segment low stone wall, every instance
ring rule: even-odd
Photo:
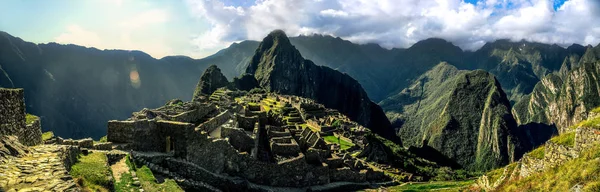
[[[41,122],[40,118],[37,118],[37,119],[33,121],[33,123],[26,125],[25,130],[23,130],[23,133],[21,141],[24,142],[23,144],[31,146],[36,145],[42,144],[42,139]]]
[[[543,171],[545,166],[544,159],[539,159],[531,157],[524,155],[520,161],[520,170],[519,177],[524,178],[536,173]]]
[[[104,142],[102,143],[96,143],[93,145],[93,149],[98,150],[112,150],[112,142]]]
[[[578,152],[578,153],[590,148],[595,144],[600,143],[600,130],[597,129],[581,127],[576,129],[576,133],[575,144],[574,150]]]
[[[213,131],[219,126],[225,123],[230,119],[231,119],[231,114],[230,112],[226,110],[218,115],[203,123],[196,128],[209,133]]]
[[[87,138],[78,140],[68,139],[63,139],[59,137],[58,136],[57,142],[58,143],[56,144],[77,146],[81,148],[93,149],[94,147],[93,141],[91,138]]]
[[[255,144],[254,139],[249,136],[244,130],[245,129],[237,128],[227,128],[223,127],[222,129],[221,127],[221,137],[226,138],[228,138],[229,143],[236,149],[241,152],[246,152],[250,153]]]
[[[64,145],[66,146],[62,147],[60,156],[63,163],[63,164],[67,170],[68,171],[70,171],[72,165],[74,165],[78,160],[78,156],[80,153],[80,148],[77,146]]]
[[[181,113],[177,115],[171,117],[169,120],[173,121],[186,122],[197,122],[199,121],[207,115],[217,109],[215,105],[211,104],[199,104],[194,110]]]
[[[296,156],[300,153],[300,149],[297,143],[296,143],[293,139],[291,143],[280,143],[272,142],[270,147],[273,154],[284,156]]]
[[[238,127],[245,129],[243,130],[251,131],[254,129],[254,125],[259,121],[258,116],[251,116],[253,117],[243,116],[238,114],[237,116],[236,114],[236,119],[238,123]]]

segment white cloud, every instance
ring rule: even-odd
[[[104,29],[110,29],[108,32],[98,33],[88,29],[84,29],[81,25],[73,24],[69,25],[64,32],[54,39],[57,43],[70,44],[75,44],[90,47],[95,47],[101,49],[114,49],[137,50],[141,50],[157,58],[159,58],[173,54],[173,49],[164,40],[153,33],[146,32],[159,24],[162,24],[169,21],[169,15],[166,11],[158,9],[153,9],[137,13],[128,18],[124,18],[120,23],[115,23],[109,26],[103,26]]]
[[[223,48],[233,42],[249,39],[260,40],[273,29],[283,29],[290,36],[315,33],[329,34],[347,39],[357,43],[378,43],[385,47],[407,47],[420,40],[432,37],[444,38],[465,49],[477,49],[487,42],[499,39],[527,40],[548,43],[555,43],[565,46],[575,43],[586,44],[600,44],[600,3],[596,0],[570,0],[554,11],[554,0],[483,0],[474,5],[460,0],[375,0],[257,0],[254,5],[247,7],[233,7],[216,0],[187,0],[195,15],[209,21],[211,28],[206,32],[198,35],[194,41],[200,50]]]
[[[100,43],[102,42],[99,36],[95,33],[84,29],[77,25],[69,25],[66,30],[67,31],[63,33],[56,37],[55,40],[57,43],[70,44],[75,44],[87,46],[92,47],[99,47],[104,46]]]

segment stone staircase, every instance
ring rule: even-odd
[[[30,153],[18,158],[13,159],[6,163],[0,165],[0,191],[5,191],[9,192],[18,191],[80,191],[72,177],[69,174],[70,167],[75,161],[79,150],[77,147],[58,145],[38,145],[30,148]]]

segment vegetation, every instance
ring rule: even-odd
[[[26,124],[30,124],[34,122],[36,120],[40,118],[36,116],[31,114],[26,114]]]
[[[112,187],[112,182],[109,177],[111,174],[110,168],[108,165],[106,154],[97,152],[99,153],[91,153],[87,155],[80,155],[78,159],[79,161],[72,166],[70,173],[72,177],[79,179],[83,181],[83,187],[91,191],[97,191],[106,192],[111,191]]]
[[[42,135],[42,141],[46,141],[52,138],[53,136],[54,138],[54,133],[51,131],[47,131],[49,132],[44,132]]]
[[[582,191],[600,191],[600,145],[596,145],[581,154],[579,158],[568,161],[562,165],[547,170],[543,172],[534,174],[526,178],[518,180],[512,180],[505,184],[500,186],[498,191],[568,191],[577,184],[584,186]]]
[[[583,127],[589,128],[600,129],[600,117],[596,117],[596,118],[589,119],[581,122],[572,127],[572,128]]]
[[[326,142],[331,143],[336,143],[340,145],[340,149],[343,150],[349,149],[350,147],[354,146],[354,144],[345,140],[346,139],[339,138],[333,135],[329,135],[331,136],[324,136],[323,138]]]
[[[406,192],[415,191],[463,191],[467,189],[471,185],[474,183],[474,180],[468,180],[466,181],[439,181],[423,183],[408,183],[401,185],[388,188],[389,191],[402,191]]]
[[[593,113],[600,113],[600,107],[597,107],[593,109],[590,111]]]
[[[165,179],[164,183],[160,184],[156,182],[156,178],[154,176],[152,172],[148,167],[144,165],[144,166],[141,167],[136,169],[136,173],[142,186],[142,187],[145,191],[154,192],[164,191],[171,192],[183,191],[174,180],[170,179]]]
[[[550,139],[550,142],[552,142],[559,145],[567,146],[571,147],[574,146],[575,140],[575,132],[571,132],[569,133],[565,133],[558,136],[554,137]]]
[[[103,143],[103,142],[107,142],[107,136],[104,136],[100,138],[98,142]]]
[[[543,159],[545,155],[545,149],[543,145],[535,149],[528,153],[529,157],[540,159]]]

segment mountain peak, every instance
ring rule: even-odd
[[[285,46],[283,47],[292,46],[289,39],[284,31],[278,29],[271,32],[264,38],[261,44],[265,46],[265,48],[274,47]]]

